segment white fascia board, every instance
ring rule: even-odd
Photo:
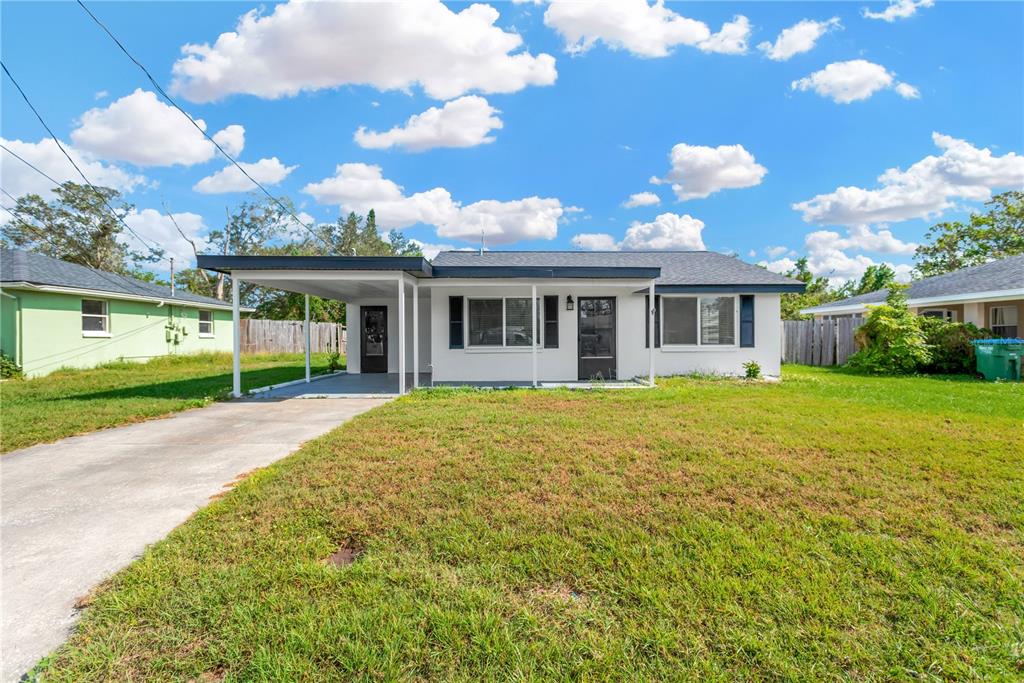
[[[311,269],[307,270],[289,269],[269,270],[233,270],[230,276],[241,281],[305,280],[324,281],[396,281],[403,278],[408,273],[400,270],[386,271],[376,270],[372,271]]]
[[[907,300],[908,307],[917,307],[939,305],[1011,300],[1024,298],[1024,288],[1004,290],[997,290],[931,297],[913,298]],[[866,304],[851,304],[843,306],[820,306],[801,309],[801,314],[842,314],[866,311],[868,307],[885,304],[884,301]]]
[[[232,307],[228,304],[195,302],[171,297],[151,297],[143,295],[135,295],[108,291],[104,290],[67,287],[52,285],[40,285],[24,282],[4,283],[3,289],[25,290],[80,296],[90,296],[103,299],[112,299],[149,302],[164,305],[175,305],[201,309],[213,309],[230,311]],[[246,312],[254,312],[255,308],[243,307],[239,310]]]
[[[607,288],[613,287],[634,288],[647,287],[652,280],[621,279],[609,278],[604,279],[590,278],[546,278],[542,279],[530,278],[436,278],[420,280],[420,284],[429,288],[450,287],[497,287],[536,286],[542,287],[561,286],[570,286],[574,288],[587,287],[594,287]]]

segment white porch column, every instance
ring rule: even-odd
[[[406,350],[405,327],[405,304],[404,277],[400,276],[398,280],[398,310],[399,354],[398,370],[399,374],[399,391],[400,395],[405,394]]]
[[[309,295],[305,294],[304,298],[305,312],[304,320],[305,362],[305,382],[310,383],[310,322],[309,299]]]
[[[420,316],[418,297],[418,282],[414,280],[413,283],[413,388],[419,388],[419,314]]]
[[[236,277],[232,276],[231,280],[232,284],[232,317],[233,339],[233,384],[232,395],[237,398],[241,396],[240,365],[240,322],[239,281]]]
[[[532,384],[535,389],[538,385],[538,364],[537,353],[538,341],[537,318],[537,288],[535,284],[531,286],[531,325],[532,333],[531,337],[532,343],[531,355],[532,365]]]
[[[649,283],[649,291],[648,295],[649,299],[648,324],[649,354],[649,382],[650,386],[655,386],[655,313],[656,309],[655,288],[654,279]]]

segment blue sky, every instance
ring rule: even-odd
[[[962,218],[994,192],[1024,186],[1024,5],[1017,3],[870,2],[846,3],[670,3],[661,7],[634,0],[617,5],[523,4],[386,6],[328,4],[308,6],[241,3],[89,3],[94,11],[189,113],[220,137],[241,162],[255,164],[274,193],[291,196],[306,220],[331,221],[351,209],[376,208],[379,221],[433,247],[478,247],[481,230],[490,249],[708,248],[783,269],[798,255],[809,254],[815,271],[840,279],[855,276],[871,262],[887,261],[907,275],[914,245],[934,221]],[[132,226],[182,260],[192,252],[162,214],[165,203],[196,239],[223,222],[224,211],[247,198],[241,183],[206,180],[227,165],[178,113],[165,108],[143,75],[75,3],[2,3],[2,58],[57,134],[81,158],[94,182],[120,186],[137,209]],[[5,144],[62,180],[74,174],[44,141],[45,133],[5,78],[1,126]],[[0,184],[11,193],[44,192],[47,184],[4,153]],[[624,205],[637,193],[654,193],[658,204]],[[254,10],[247,26],[238,27],[241,16]],[[187,54],[183,45],[208,45]]]

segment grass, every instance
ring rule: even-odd
[[[0,453],[73,435],[144,420],[203,405],[228,396],[231,389],[231,354],[218,353],[162,357],[145,363],[117,362],[90,369],[63,369],[43,377],[27,380],[11,380],[0,383],[0,430]],[[304,356],[300,354],[247,354],[242,356],[242,388],[247,390],[300,378],[304,375]],[[328,354],[314,354],[311,360],[311,372],[318,374],[328,370]]]
[[[1024,384],[986,384],[964,378],[877,378],[788,366],[781,384],[671,378],[654,390],[592,392],[439,390],[415,393],[367,413],[249,478],[184,524],[99,590],[72,640],[40,666],[44,680],[598,680],[1019,680],[1024,673]],[[323,561],[341,546],[362,553],[346,567]]]

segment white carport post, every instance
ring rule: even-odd
[[[655,283],[653,279],[649,285],[648,303],[649,305],[648,317],[649,363],[649,382],[650,386],[655,386],[655,318],[656,312]]]
[[[232,275],[231,279],[232,285],[232,315],[233,337],[233,368],[232,372],[233,378],[233,384],[232,395],[237,398],[241,396],[240,365],[240,348],[241,344],[240,333],[240,323],[239,280]]]
[[[418,290],[418,283],[414,279],[413,284],[413,388],[419,388],[419,315]]]
[[[304,306],[305,310],[304,321],[305,374],[305,382],[310,383],[310,351],[311,347],[310,336],[310,321],[309,298],[309,294],[305,294]]]
[[[537,288],[535,284],[531,288],[531,326],[532,332],[531,336],[532,346],[531,352],[532,368],[532,385],[535,389],[538,385],[538,367],[537,350],[538,342],[537,315]]]
[[[399,377],[399,394],[403,395],[405,392],[406,376],[405,378],[406,365],[405,312],[405,305],[404,274],[398,278],[398,317],[399,351],[398,367]]]

